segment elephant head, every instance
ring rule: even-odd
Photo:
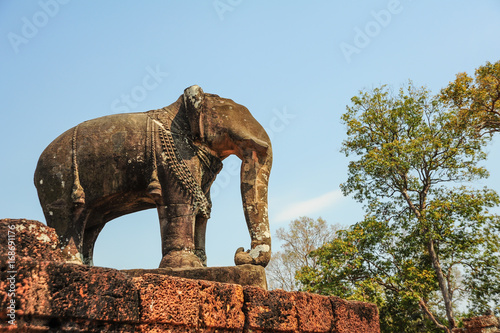
[[[247,108],[232,101],[213,94],[205,94],[199,86],[195,85],[185,89],[183,96],[183,102],[195,142],[206,147],[222,160],[232,154],[238,156],[241,160],[241,191],[244,213],[251,239],[251,249],[247,251],[240,247],[235,255],[235,264],[253,264],[266,266],[270,259],[271,251],[271,242],[268,215],[268,184],[272,163],[272,149],[270,139],[262,126],[256,121]]]

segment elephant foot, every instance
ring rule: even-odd
[[[168,267],[173,268],[191,268],[204,267],[199,257],[195,255],[195,254],[188,250],[179,250],[175,251],[168,252],[162,259],[159,268],[164,268]]]
[[[254,261],[252,257],[250,257],[249,253],[245,251],[243,247],[241,247],[237,249],[237,250],[234,257],[234,261],[236,265],[252,264],[253,262]]]
[[[258,265],[266,267],[270,259],[270,246],[263,244],[265,245],[258,245],[255,249],[244,251],[243,247],[238,248],[236,252],[234,257],[234,261],[236,265],[242,265],[247,264]]]
[[[204,249],[195,249],[195,255],[199,258],[202,263],[204,267],[207,267],[207,258],[206,253]]]

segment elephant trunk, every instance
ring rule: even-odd
[[[251,238],[251,249],[245,253],[241,247],[235,255],[235,265],[248,264],[260,265],[265,267],[269,262],[271,255],[271,238],[269,226],[268,209],[268,184],[272,161],[272,155],[270,142],[265,152],[251,151],[245,154],[242,159],[241,172],[241,192],[245,217]]]

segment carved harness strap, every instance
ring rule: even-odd
[[[147,189],[150,196],[152,196],[156,201],[161,198],[162,190],[161,185],[158,178],[157,166],[156,151],[156,132],[154,124],[152,118],[148,116],[147,121],[147,126],[146,133],[151,133],[150,137],[146,135],[146,150],[150,149],[151,161],[153,169],[150,182]]]
[[[168,109],[164,109],[156,110],[148,112],[148,123],[151,119],[151,127],[152,135],[155,135],[156,129],[158,129],[158,134],[161,142],[162,152],[165,156],[164,160],[166,160],[169,168],[177,178],[182,188],[192,196],[196,211],[196,207],[206,219],[210,217],[211,204],[204,193],[200,185],[195,179],[189,168],[185,162],[180,156],[175,145],[171,130],[172,119],[168,115]],[[206,152],[202,149],[191,144],[197,155],[210,172],[215,175],[222,169],[222,163],[220,159]],[[156,152],[152,150],[154,162],[153,173],[150,186],[156,181],[158,181],[156,173]],[[155,150],[155,143],[154,136],[152,136],[151,148]]]
[[[73,180],[73,186],[71,196],[73,203],[77,206],[81,206],[85,204],[85,193],[80,183],[77,159],[77,141],[76,143],[78,129],[79,125],[74,128],[72,139],[72,158]]]

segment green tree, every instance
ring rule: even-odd
[[[500,60],[495,63],[488,62],[484,65],[476,69],[473,79],[466,72],[457,74],[456,79],[440,92],[442,99],[460,110],[463,121],[474,124],[482,133],[500,132]]]
[[[282,241],[281,250],[273,254],[271,260],[266,268],[269,286],[270,289],[283,289],[289,291],[294,291],[299,289],[300,285],[295,278],[295,273],[303,267],[317,267],[317,259],[309,256],[310,252],[318,248],[327,242],[332,240],[339,227],[335,225],[330,225],[320,217],[316,220],[308,217],[301,217],[290,222],[287,229],[283,228],[277,229],[275,237]]]
[[[347,126],[347,138],[343,143],[342,151],[348,156],[354,155],[359,158],[349,163],[347,181],[341,185],[343,193],[365,203],[366,218],[347,230],[338,232],[337,238],[311,254],[318,259],[319,269],[305,268],[297,275],[305,290],[348,298],[375,302],[381,308],[381,326],[385,332],[408,331],[410,326],[416,332],[428,331],[432,328],[449,332],[457,326],[457,301],[466,299],[471,310],[482,311],[495,301],[498,309],[500,291],[498,284],[500,278],[499,245],[500,218],[487,210],[500,204],[499,196],[490,189],[473,189],[462,186],[452,187],[452,182],[466,182],[487,177],[489,173],[477,163],[487,158],[482,149],[489,141],[486,137],[478,136],[476,131],[459,119],[459,109],[446,107],[444,100],[431,96],[427,89],[414,87],[410,84],[395,95],[385,86],[355,96],[342,119]]]

